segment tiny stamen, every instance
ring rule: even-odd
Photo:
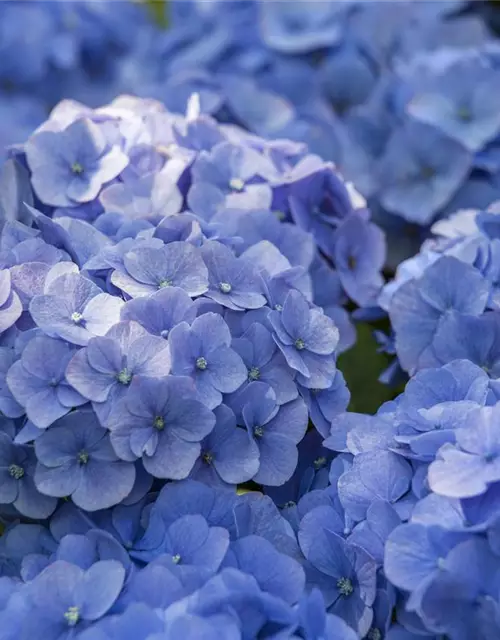
[[[303,350],[305,347],[305,343],[303,339],[299,338],[298,339],[294,341],[296,342],[294,344],[296,349],[299,350]]]
[[[84,173],[84,169],[82,165],[78,162],[74,162],[71,166],[71,170],[73,174],[78,175],[80,175]]]
[[[87,451],[83,450],[78,453],[77,458],[79,464],[83,465],[88,463],[89,459],[89,455]]]
[[[259,379],[260,377],[260,371],[257,367],[253,367],[248,370],[248,379],[251,381],[255,381]]]
[[[339,590],[341,596],[348,597],[353,594],[354,588],[350,579],[348,578],[342,577],[337,580],[337,587]]]
[[[9,471],[10,476],[17,480],[21,479],[24,475],[25,473],[24,469],[20,466],[15,464],[11,464],[8,469]]]
[[[125,385],[129,385],[132,379],[132,376],[126,367],[120,371],[116,377],[119,383]]]
[[[156,418],[155,416],[153,423],[153,427],[159,431],[163,430],[165,426],[165,422],[163,417],[159,416],[157,416]]]
[[[198,357],[196,361],[196,367],[200,370],[206,370],[208,365],[207,360],[203,357]]]
[[[230,284],[226,282],[222,282],[220,283],[219,284],[219,288],[221,292],[225,294],[229,294],[231,292],[232,288],[231,284]]]
[[[65,612],[64,616],[69,626],[73,627],[74,626],[78,623],[80,618],[80,614],[79,607],[75,606],[72,606],[68,608],[69,609]]]

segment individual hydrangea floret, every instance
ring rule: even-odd
[[[135,465],[120,460],[113,450],[107,431],[101,427],[96,418],[91,412],[82,410],[73,412],[60,420],[35,441],[35,450],[38,462],[35,474],[35,483],[39,490],[46,495],[57,497],[70,496],[76,505],[88,511],[105,509],[117,504],[129,495],[132,490],[135,479]]]
[[[84,349],[79,350],[67,365],[66,376],[71,385],[85,398],[92,401],[94,409],[102,424],[106,425],[110,415],[120,401],[126,394],[128,387],[136,375],[162,378],[170,373],[170,356],[167,343],[159,337],[151,335],[137,323],[125,321],[115,325],[102,337],[92,338]]]
[[[412,373],[420,368],[437,364],[433,349],[433,343],[441,322],[454,312],[476,316],[482,314],[487,303],[489,288],[487,281],[477,270],[453,257],[445,256],[430,266],[420,279],[412,280],[400,287],[392,299],[389,315],[396,334],[396,348],[402,366]]]
[[[269,315],[269,320],[274,330],[273,337],[286,359],[290,367],[298,372],[297,381],[308,388],[328,388],[333,381],[336,369],[334,352],[338,342],[339,334],[337,329],[329,317],[322,313],[320,309],[311,308],[306,299],[298,291],[289,291],[281,310],[273,310]]]
[[[159,478],[182,479],[188,476],[201,452],[201,441],[213,430],[215,423],[215,416],[201,401],[190,378],[183,376],[169,376],[161,378],[150,378],[137,376],[132,382],[125,397],[110,418],[108,426],[113,447],[120,458],[127,461],[134,461],[141,458],[146,469],[151,475]]]
[[[298,536],[301,549],[309,564],[306,568],[306,573],[309,583],[316,586],[322,591],[328,610],[343,619],[363,637],[371,627],[373,615],[372,607],[376,593],[376,565],[373,559],[359,547],[347,543],[335,530],[335,520],[330,520],[332,510],[327,507],[318,507],[308,513],[301,523]]]
[[[171,329],[181,322],[185,321],[190,325],[197,316],[197,309],[190,297],[183,289],[171,286],[163,288],[150,296],[135,298],[127,302],[122,309],[121,314],[122,320],[135,321],[147,330],[152,335],[167,338]]]
[[[92,336],[104,335],[112,325],[119,321],[120,310],[123,304],[121,299],[103,292],[94,282],[78,273],[67,273],[52,280],[47,279],[43,294],[35,296],[30,303],[30,312],[37,326],[50,336],[59,337],[75,345],[86,345]]]
[[[468,413],[459,422],[460,426],[456,429],[455,434],[456,444],[447,443],[438,451],[436,459],[429,468],[429,487],[438,494],[454,498],[464,498],[471,497],[485,493],[489,485],[500,481],[500,433],[498,429],[498,417],[500,413],[500,404],[492,407],[482,407]]]
[[[85,571],[77,566],[61,560],[54,563],[48,567],[33,581],[27,604],[31,613],[19,622],[19,632],[26,636],[41,634],[48,640],[55,640],[83,630],[93,622],[103,617],[113,605],[119,595],[125,579],[125,571],[119,563],[113,560],[107,560],[95,563]]]
[[[193,298],[206,292],[208,284],[207,271],[198,249],[187,243],[177,241],[166,245],[160,246],[144,244],[130,250],[124,257],[124,271],[114,271],[111,280],[113,284],[133,298],[150,294],[167,287],[180,287]]]
[[[277,403],[275,394],[271,387],[261,382],[253,382],[244,389],[231,397],[230,403],[236,414],[238,423],[245,427],[259,450],[259,469],[253,479],[260,484],[272,486],[280,485],[289,480],[297,464],[298,455],[297,445],[303,437],[307,428],[307,409],[302,399],[298,398],[280,406]]]
[[[235,350],[231,348],[231,335],[227,325],[219,314],[209,312],[200,316],[189,326],[185,321],[179,324],[170,332],[169,344],[172,361],[172,374],[191,377],[202,400],[208,408],[212,409],[222,403],[222,395],[234,392],[243,384],[248,377],[248,373],[243,361]]]
[[[0,473],[1,477],[0,502],[5,505],[13,505],[17,511],[28,518],[39,519],[48,518],[54,511],[57,502],[54,498],[42,494],[37,490],[33,477],[35,472],[36,458],[31,447],[24,445],[16,445],[7,433],[0,433]]]
[[[190,477],[209,484],[237,484],[249,481],[254,477],[259,468],[259,449],[253,438],[245,429],[237,427],[235,415],[231,409],[225,405],[220,405],[214,411],[216,422],[214,429],[201,443],[201,454],[192,471]]]
[[[278,349],[270,331],[263,325],[259,323],[253,323],[243,334],[240,338],[232,340],[232,347],[240,356],[246,365],[248,381],[241,386],[257,381],[265,383],[272,387],[276,395],[277,403],[283,404],[296,398],[298,394],[297,387],[294,381],[294,373],[288,366],[284,357]]]
[[[46,204],[59,207],[73,206],[80,203],[90,202],[97,197],[102,186],[118,176],[128,164],[128,158],[118,145],[109,145],[98,125],[88,119],[82,118],[74,121],[62,131],[41,130],[35,133],[26,144],[26,155],[29,168],[32,173],[32,185],[39,199]]]
[[[266,302],[263,292],[263,283],[252,265],[243,257],[237,258],[229,248],[218,242],[210,241],[202,246],[201,253],[209,274],[209,285],[206,295],[223,306],[234,310],[257,309],[263,306]]]

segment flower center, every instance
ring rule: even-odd
[[[202,456],[203,461],[208,465],[210,465],[213,461],[213,454],[210,452],[204,452]]]
[[[316,470],[320,469],[320,468],[324,467],[327,461],[325,457],[320,457],[315,460],[314,460],[313,464]]]
[[[159,431],[163,430],[165,426],[165,422],[164,418],[160,416],[156,416],[153,421],[153,427]]]
[[[242,191],[244,188],[245,184],[241,178],[232,178],[229,183],[230,188],[233,190],[238,191]]]
[[[458,119],[464,122],[470,122],[472,118],[472,114],[470,109],[466,107],[461,107],[457,110],[456,114]]]
[[[73,627],[77,624],[80,618],[80,614],[79,607],[76,606],[72,606],[68,608],[69,609],[65,612],[64,616],[69,626]]]
[[[263,437],[264,433],[264,430],[262,426],[258,426],[254,428],[254,436],[258,438]]]
[[[165,339],[167,338],[169,334],[169,330],[166,329],[161,331],[160,336]]]
[[[120,371],[116,377],[119,383],[125,385],[129,385],[132,379],[132,376],[126,367]]]
[[[200,370],[206,370],[208,365],[207,360],[203,357],[198,357],[196,361],[196,367]]]
[[[84,167],[78,162],[74,162],[71,166],[71,170],[73,174],[78,175],[80,175],[84,173]]]
[[[253,367],[248,370],[248,379],[251,381],[255,381],[259,379],[260,377],[260,371],[257,367]]]
[[[229,294],[231,292],[232,288],[231,284],[230,284],[226,282],[220,282],[219,284],[219,288],[221,292],[225,294]]]
[[[82,322],[83,318],[82,314],[78,312],[73,312],[71,316],[71,320],[76,324],[78,324]]]
[[[88,463],[89,459],[89,455],[87,451],[83,450],[82,450],[78,453],[77,458],[77,460],[80,465],[84,465]]]
[[[172,560],[174,563],[175,564],[179,564],[181,560],[181,556],[178,554],[176,554],[172,556]]]
[[[371,628],[373,629],[370,629],[367,635],[367,640],[382,640],[382,635],[379,629],[375,628]]]
[[[303,339],[299,338],[297,339],[296,339],[294,344],[296,349],[299,350],[303,350],[305,347],[305,343]]]
[[[422,178],[425,179],[429,179],[435,176],[436,172],[434,168],[430,166],[426,165],[425,165],[421,167],[420,173]]]
[[[283,308],[282,305],[278,304],[277,303],[274,307],[275,310],[279,312],[281,312]]]
[[[352,583],[350,579],[345,577],[340,577],[337,582],[337,587],[339,591],[341,596],[345,597],[349,597],[353,593],[354,589]]]
[[[10,476],[17,480],[21,479],[24,475],[24,469],[20,466],[15,464],[11,464],[8,469],[9,471]]]
[[[283,506],[283,508],[292,508],[296,506],[296,502],[292,501],[287,501]]]
[[[158,283],[158,287],[159,289],[166,288],[172,286],[172,280],[171,280],[167,278],[162,280]]]

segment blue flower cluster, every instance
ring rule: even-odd
[[[184,113],[190,94],[199,92],[202,112],[269,138],[286,138],[306,143],[313,152],[336,163],[368,201],[377,219],[395,238],[405,236],[399,247],[390,248],[393,265],[419,248],[420,226],[427,227],[435,220],[465,206],[486,206],[499,197],[500,84],[499,49],[476,4],[455,0],[386,2],[301,0],[270,2],[259,0],[171,0],[164,10],[170,26],[166,31],[154,24],[145,8],[127,0],[96,2],[89,0],[55,3],[44,0],[5,0],[0,9],[0,143],[21,143],[61,98],[73,98],[97,107],[123,92],[161,100],[173,112]],[[38,36],[28,39],[22,37],[28,30]]]
[[[0,162],[2,162],[5,145],[21,143],[45,120],[51,108],[63,98],[74,98],[96,106],[110,100],[116,95],[120,67],[123,58],[131,53],[138,45],[138,41],[148,33],[154,34],[158,31],[144,6],[130,0],[95,1],[91,0],[72,0],[68,2],[53,2],[49,0],[3,0],[0,4]]]
[[[428,368],[416,374],[396,400],[383,405],[375,416],[346,413],[336,417],[324,446],[340,453],[331,466],[332,487],[305,495],[298,504],[299,516],[316,505],[305,518],[324,518],[331,532],[337,522],[346,527],[347,541],[367,551],[376,562],[379,572],[373,618],[379,626],[376,633],[365,637],[413,640],[423,637],[463,640],[496,638],[500,633],[500,603],[498,593],[500,570],[500,548],[498,542],[500,504],[496,501],[500,487],[499,452],[499,416],[498,387],[480,367],[463,358],[437,368]],[[341,475],[332,476],[338,464]]]
[[[350,300],[371,305],[381,290],[385,240],[352,189],[348,189],[333,166],[290,141],[268,142],[199,114],[199,98],[194,94],[186,117],[172,115],[157,102],[125,97],[94,111],[75,102],[63,102],[1,169],[3,228],[0,238],[0,308],[2,388],[0,407],[5,420],[2,444],[6,494],[1,500],[29,518],[48,517],[63,496],[89,512],[119,504],[137,490],[146,492],[154,479],[179,480],[194,476],[211,484],[234,485],[252,480],[264,486],[280,486],[290,479],[298,463],[297,445],[306,433],[310,416],[318,431],[326,436],[332,417],[347,406],[349,395],[336,364],[336,354],[354,344],[355,330],[343,305]]]
[[[313,532],[304,530],[300,544],[290,524],[282,517],[270,498],[249,492],[243,495],[190,480],[165,485],[157,495],[135,496],[134,502],[126,502],[104,512],[84,513],[70,504],[60,506],[47,525],[15,523],[1,538],[0,618],[2,639],[9,640],[40,638],[47,640],[177,640],[251,640],[255,639],[355,640],[358,636],[341,617],[325,611],[324,597],[319,589],[305,590],[306,578],[302,548],[307,549]],[[347,601],[359,599],[349,580],[354,551],[342,545],[338,550],[345,555],[345,576],[337,580],[339,596]],[[374,571],[363,579],[374,588]]]
[[[6,1],[0,4],[0,105],[0,124],[15,132],[9,112],[29,130],[6,149],[0,176],[0,640],[499,640],[500,624],[500,51],[477,14],[459,1],[385,3],[191,0],[169,3],[171,30],[162,32],[136,3]],[[408,380],[403,391],[371,415],[347,411],[351,396],[336,359],[357,344],[354,319],[373,324],[381,350],[395,357],[383,381]],[[31,118],[42,103],[59,102],[37,127]],[[381,270],[399,262],[394,278],[386,283]],[[123,94],[104,106],[92,108],[105,95]],[[417,224],[415,237],[404,236],[407,223]],[[27,34],[24,55],[19,55],[19,34]]]
[[[420,226],[428,226],[432,221],[466,205],[486,206],[499,197],[500,81],[499,48],[478,11],[461,1],[349,2],[299,0],[274,2],[248,0],[200,2],[170,2],[171,29],[159,40],[145,41],[129,58],[123,80],[137,94],[159,98],[175,111],[183,111],[190,92],[200,92],[203,111],[267,137],[284,137],[306,142],[314,152],[337,163],[345,175],[356,184],[374,212],[396,236],[414,223],[417,242]],[[409,235],[405,242],[414,246]]]
[[[186,116],[173,115],[158,102],[124,96],[96,111],[72,101],[62,102],[23,145],[12,148],[0,172],[0,412],[0,515],[8,526],[0,540],[2,562],[0,636],[6,640],[41,637],[45,640],[121,638],[172,638],[186,637],[349,639],[366,628],[375,594],[375,566],[367,553],[334,538],[344,563],[331,592],[321,593],[325,578],[311,556],[317,524],[305,525],[299,537],[277,508],[311,489],[327,486],[329,453],[320,446],[334,418],[348,407],[349,393],[335,361],[338,353],[352,345],[356,337],[345,303],[373,306],[381,290],[386,241],[356,192],[343,181],[333,165],[308,152],[305,145],[283,140],[270,142],[200,114],[199,96],[193,95]],[[251,481],[267,493],[237,495],[235,487]],[[354,586],[355,573],[366,574],[360,596]]]
[[[484,369],[494,380],[500,376],[499,364],[500,360],[498,329],[500,263],[499,204],[494,202],[487,210],[472,209],[461,211],[447,219],[437,222],[433,227],[434,237],[425,242],[417,255],[401,263],[394,279],[384,287],[379,297],[379,305],[388,312],[394,333],[394,350],[403,369],[412,374],[422,369],[448,363],[455,359],[467,359]]]

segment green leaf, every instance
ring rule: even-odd
[[[381,405],[394,397],[394,390],[378,381],[378,377],[388,365],[390,361],[386,354],[377,353],[377,344],[372,334],[373,328],[367,324],[357,324],[357,341],[354,347],[338,357],[338,367],[343,373],[351,394],[350,411],[372,414],[376,412]]]

